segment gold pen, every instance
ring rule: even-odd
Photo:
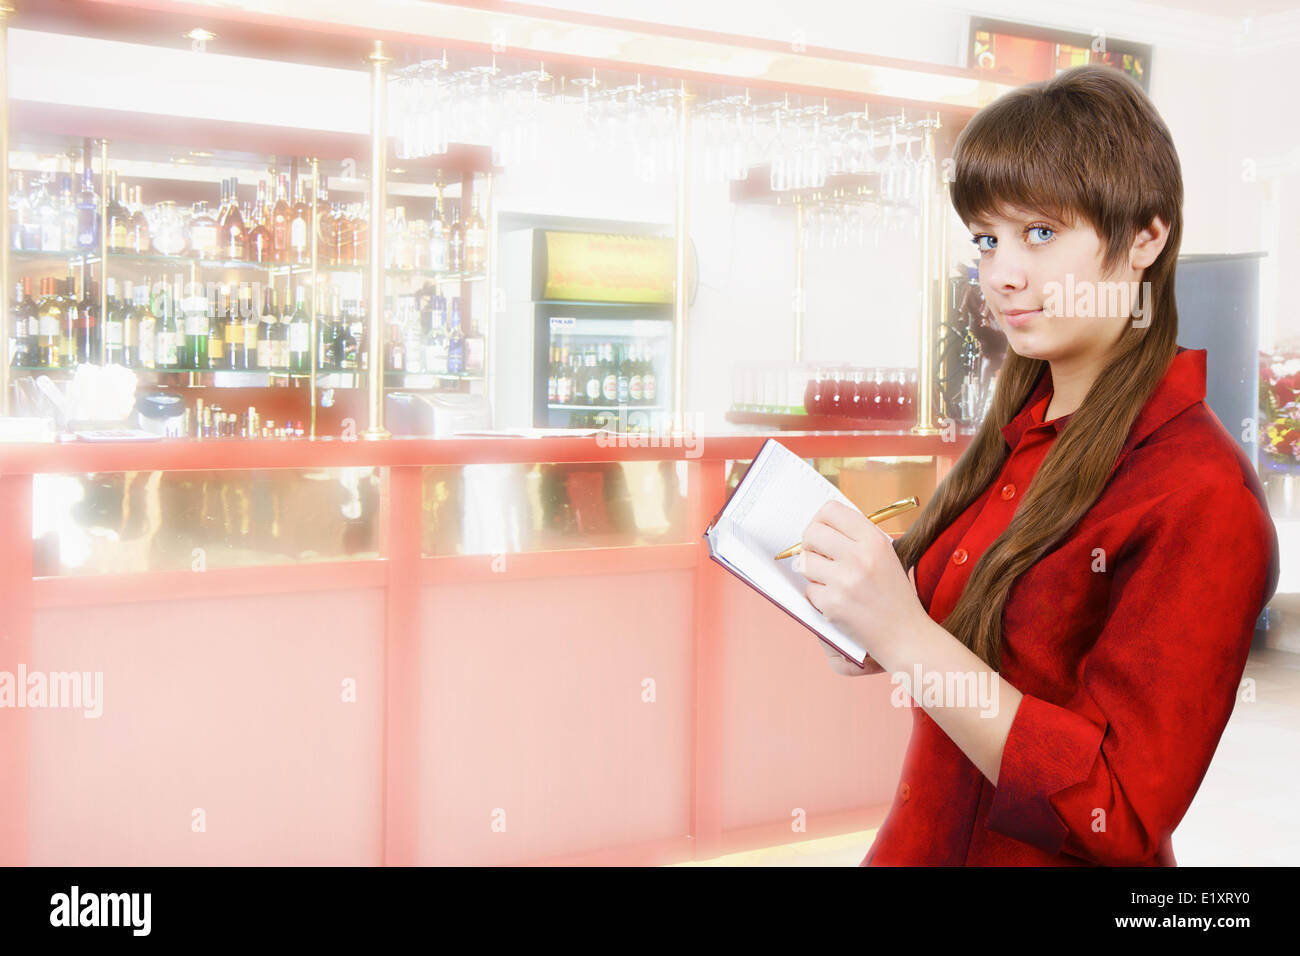
[[[918,506],[919,502],[917,496],[910,496],[869,514],[867,518],[877,524],[889,518]],[[774,560],[780,560],[801,553],[802,549],[802,543],[797,543],[775,555]]]

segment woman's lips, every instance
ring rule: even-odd
[[[1004,313],[1004,318],[1008,324],[1015,328],[1019,328],[1025,326],[1030,321],[1041,314],[1042,310],[1040,309],[1029,312],[1022,312],[1017,314],[1009,313]]]

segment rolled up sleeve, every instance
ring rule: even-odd
[[[1259,612],[1276,588],[1278,547],[1273,522],[1253,491],[1240,483],[1201,483],[1166,491],[1141,520],[1113,561],[1114,578],[1103,628],[1084,662],[1082,677],[1068,698],[1053,702],[1032,694],[1023,695],[1005,743],[996,787],[985,826],[1053,854],[1062,852],[1104,865],[1133,865],[1151,860],[1184,816],[1208,768],[1234,704]]]

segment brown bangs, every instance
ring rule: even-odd
[[[953,206],[964,224],[1005,215],[1019,207],[1072,226],[1083,220],[1091,224],[1105,245],[1105,270],[1118,267],[1135,233],[1159,213],[1168,224],[1179,210],[1163,208],[1157,197],[1169,194],[1162,184],[1181,180],[1180,171],[1165,169],[1172,141],[1162,123],[1156,131],[1161,142],[1152,142],[1152,127],[1139,102],[1116,97],[1114,88],[1091,90],[1088,77],[1075,74],[1068,85],[1060,83],[1063,77],[1014,89],[980,111],[961,132],[953,149],[954,166],[951,196]]]

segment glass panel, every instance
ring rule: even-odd
[[[423,551],[424,555],[480,554],[675,543],[693,540],[701,532],[687,527],[686,462],[662,461],[628,462],[541,464],[497,464],[425,467],[423,479]]]
[[[378,559],[381,483],[376,467],[298,470],[140,472],[34,476],[33,501],[34,576],[126,573],[344,560]]]

